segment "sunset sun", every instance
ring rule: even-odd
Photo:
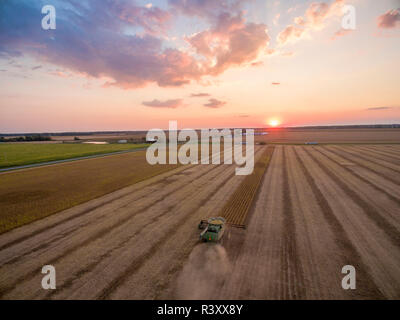
[[[275,119],[270,119],[268,122],[268,124],[272,127],[276,127],[280,124],[279,120]]]

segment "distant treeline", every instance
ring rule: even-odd
[[[374,125],[340,125],[320,126],[310,126],[294,127],[290,127],[286,129],[364,129],[385,128],[400,128],[400,124],[378,124]]]
[[[31,135],[29,136],[20,136],[16,137],[6,138],[3,136],[0,137],[0,142],[23,142],[42,141],[50,141],[52,140],[50,136],[36,135]]]
[[[31,136],[35,135],[48,136],[81,136],[102,135],[109,135],[138,134],[145,134],[148,132],[146,131],[95,131],[91,132],[62,132],[52,133],[48,132],[38,133],[0,133],[0,137],[15,136]]]
[[[9,133],[1,134],[0,132],[0,137],[13,137],[17,136],[26,137],[39,136],[43,137],[58,136],[80,136],[103,135],[111,135],[115,134],[120,135],[127,134],[125,135],[134,134],[146,134],[148,131],[95,131],[93,132],[69,132],[47,133],[15,133],[7,134]],[[281,127],[281,128],[297,130],[295,129],[359,129],[382,128],[400,128],[400,124],[373,124],[369,125],[341,125],[315,126]],[[270,128],[263,128],[254,128],[253,129],[259,130],[272,129]]]

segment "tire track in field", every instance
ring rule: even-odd
[[[386,145],[385,147],[385,151],[386,149],[389,153],[389,151],[396,155],[400,155],[400,145]]]
[[[296,158],[307,181],[311,188],[319,207],[321,208],[321,212],[331,229],[334,236],[335,243],[336,243],[340,250],[343,261],[355,261],[357,266],[357,272],[362,278],[367,280],[366,282],[362,281],[362,285],[371,284],[366,289],[373,294],[373,296],[379,299],[383,299],[385,298],[372,278],[367,271],[368,267],[364,263],[356,248],[353,244],[339,220],[336,216],[332,208],[322,192],[319,188],[315,180],[304,164],[298,153],[298,149],[294,148],[294,153]],[[303,148],[304,151],[307,148]]]
[[[157,250],[170,236],[170,232],[176,232],[180,229],[183,228],[183,224],[188,217],[194,213],[190,211],[184,215],[175,223],[170,226],[166,231],[163,236],[158,239],[149,249],[133,261],[131,265],[122,273],[120,274],[107,286],[96,296],[96,299],[100,299],[102,300],[106,299],[119,287],[132,275],[146,262],[146,260],[154,256]],[[232,175],[228,175],[223,181],[215,186],[200,202],[208,200],[210,194],[214,194],[230,180],[232,179]]]
[[[46,248],[53,244],[57,241],[66,237],[83,228],[93,223],[93,220],[88,220],[88,221],[74,226],[69,230],[65,232],[59,234],[54,238],[50,238],[43,242],[38,246],[33,248],[29,251],[19,254],[13,258],[1,264],[0,268],[1,267],[14,263],[26,256],[34,253],[38,251]],[[178,187],[173,190],[169,192],[159,199],[152,202],[152,203],[137,211],[135,210],[132,211],[133,215],[131,216],[133,217],[148,209],[150,207],[162,201],[167,197],[175,192],[180,189],[185,182],[182,182]],[[125,208],[134,202],[139,201],[149,196],[145,193],[144,195],[129,201],[118,207],[113,210],[116,211]],[[103,205],[106,205],[111,203],[124,197],[128,197],[136,193],[134,191],[121,196],[120,196]],[[96,216],[96,223],[109,215],[109,212],[106,212],[100,216]],[[163,182],[170,177],[166,177],[159,181],[146,186],[146,188],[159,183],[165,183]],[[219,166],[213,166],[207,173],[211,172]],[[90,211],[96,210],[97,206]],[[201,175],[206,173],[202,173],[193,178]],[[48,231],[51,227],[50,227],[45,230]]]
[[[386,220],[386,218],[379,214],[379,212],[373,207],[368,204],[363,198],[340,179],[330,170],[306,148],[304,148],[305,152],[311,157],[321,170],[325,172],[346,194],[350,196],[355,203],[361,208],[370,219],[373,222],[385,233],[386,233],[390,241],[396,246],[398,246],[400,242],[400,235],[396,228]]]
[[[287,162],[286,148],[284,146],[283,151],[283,163],[282,167],[283,185],[282,193],[283,205],[283,226],[282,230],[283,248],[281,259],[281,264],[283,268],[281,275],[281,279],[280,283],[282,292],[286,292],[286,297],[291,298],[300,299],[306,297],[306,291],[304,287],[305,280],[300,258],[298,252],[296,241],[296,227],[292,204],[290,196],[290,191],[289,176]]]
[[[388,153],[389,154],[394,155],[392,156],[400,157],[400,147],[399,145],[395,146],[390,146],[384,145],[386,146],[380,146],[383,151]]]
[[[333,152],[329,150],[322,147],[319,149],[314,149],[318,152],[328,158],[346,171],[355,176],[376,190],[383,193],[384,194],[390,199],[394,202],[398,204],[400,208],[400,199],[395,196],[391,193],[382,188],[378,185],[376,184],[372,181],[367,179],[362,175],[358,173],[343,165],[332,157],[328,157],[329,153],[334,154]],[[322,152],[321,149],[328,153],[328,155]]]
[[[400,186],[400,182],[396,179],[393,178],[387,174],[381,172],[376,170],[370,166],[365,165],[361,163],[357,159],[355,155],[351,154],[351,157],[347,156],[340,152],[340,150],[336,149],[328,148],[327,150],[338,156],[343,158],[348,161],[357,163],[357,165],[367,170],[374,172],[374,173],[383,177],[393,183]],[[385,169],[390,170],[392,170],[391,169],[384,167]]]
[[[261,190],[263,186],[264,182],[264,179],[270,166],[274,154],[275,148],[276,146],[273,145],[271,146],[266,147],[271,150],[268,156],[269,156],[269,160],[263,173],[262,177],[260,178],[260,182],[256,191],[253,199],[248,211],[248,213],[244,221],[244,225],[247,226],[251,218],[254,213],[256,205],[257,202],[260,197]]]
[[[374,146],[366,147],[360,147],[359,145],[359,148],[366,151],[371,153],[371,151],[375,155],[377,154],[387,159],[386,160],[387,162],[388,158],[394,160],[398,162],[400,162],[400,154],[394,154],[390,152],[389,152],[381,147]]]
[[[354,151],[355,152],[359,152],[366,156],[381,160],[387,162],[392,163],[392,161],[394,165],[396,165],[400,164],[400,157],[398,156],[393,156],[385,154],[383,154],[377,148],[376,150],[366,149],[363,147],[358,146],[356,147],[350,147],[349,149]]]
[[[70,254],[96,240],[99,238],[103,237],[111,232],[115,229],[124,224],[136,216],[136,215],[144,212],[153,206],[156,202],[153,202],[141,209],[133,215],[129,215],[110,226],[107,226],[99,230],[82,242],[76,244],[50,260],[47,264],[54,265],[58,262],[65,256]],[[34,269],[30,272],[21,276],[16,280],[10,284],[0,288],[0,298],[5,295],[9,293],[20,281],[32,279],[36,274],[40,273],[41,267],[37,269]],[[157,203],[162,201],[169,196],[181,188],[180,186],[162,197]],[[205,177],[212,171],[217,168],[214,165],[205,175],[204,172],[202,178]],[[163,212],[163,214],[168,213],[168,209]],[[217,167],[222,166],[218,165]]]
[[[393,168],[392,164],[387,161],[379,160],[375,160],[369,156],[369,157],[364,154],[365,153],[359,154],[362,152],[357,152],[357,150],[353,151],[348,148],[342,148],[343,152],[345,152],[352,155],[353,156],[360,158],[366,161],[374,164],[379,166],[397,173],[400,173],[400,171],[398,168],[398,166],[394,166],[397,168]]]

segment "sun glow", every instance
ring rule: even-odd
[[[268,122],[268,124],[272,127],[277,127],[280,123],[278,119],[270,119]]]

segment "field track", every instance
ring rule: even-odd
[[[65,299],[154,299],[162,298],[245,299],[400,299],[400,145],[334,146],[285,146],[277,145],[252,204],[246,229],[229,228],[220,245],[199,243],[197,224],[203,218],[221,210],[246,177],[234,175],[235,165],[199,165],[179,168],[11,231],[0,235],[0,298]],[[47,291],[41,289],[41,267],[46,264],[55,265],[57,272],[57,290]],[[341,271],[346,264],[356,268],[357,290],[343,290],[340,284],[344,275]],[[265,147],[257,147],[256,159],[264,152]]]

